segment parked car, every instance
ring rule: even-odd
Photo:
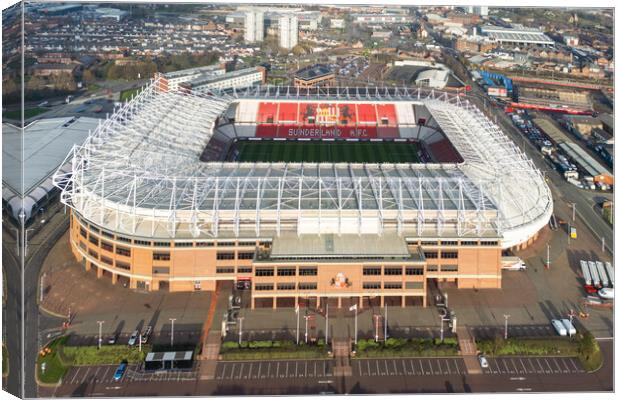
[[[110,345],[112,345],[116,343],[117,339],[117,335],[116,334],[112,334],[114,335],[109,336],[107,340],[107,343]]]
[[[479,355],[478,358],[479,358],[479,362],[482,368],[488,368],[489,366],[488,362],[485,356],[483,355]]]
[[[147,326],[143,332],[141,338],[141,340],[142,344],[143,344],[147,343],[150,337],[150,335],[152,332],[152,326]]]
[[[614,289],[612,288],[603,288],[598,291],[598,294],[600,298],[609,300],[610,299],[614,299]]]
[[[120,364],[117,368],[114,374],[114,380],[116,381],[120,381],[122,378],[127,368],[127,363],[128,362],[124,361],[120,363]]]
[[[567,330],[570,336],[576,335],[577,332],[576,329],[572,323],[569,319],[562,319],[561,321]]]
[[[138,337],[139,333],[138,330],[134,330],[136,331],[133,331],[128,341],[128,345],[130,346],[134,346],[136,344]]]
[[[559,320],[554,320],[556,319],[552,320],[551,319],[551,323],[554,328],[558,334],[558,335],[563,336],[567,336],[567,332],[566,328],[563,323]]]

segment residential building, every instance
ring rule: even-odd
[[[246,42],[251,43],[258,42],[262,42],[264,38],[264,13],[261,11],[256,11],[252,10],[245,13],[245,31],[244,38]]]
[[[297,45],[298,41],[298,20],[297,16],[293,15],[285,15],[279,18],[279,39],[280,47],[287,49],[291,49]]]

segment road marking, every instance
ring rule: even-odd
[[[295,361],[295,378],[299,377],[298,376],[298,363],[299,362]]]
[[[554,370],[552,367],[552,371],[555,373],[556,372],[562,372],[562,369],[558,363],[557,358],[555,357],[552,358],[554,364],[556,368]]]
[[[428,361],[431,373],[432,374],[434,375],[434,373],[431,362],[430,360],[426,360]]]
[[[457,359],[453,359],[453,363],[454,362],[457,373],[458,375],[462,374],[460,372],[460,368],[459,370]]]
[[[514,360],[512,357],[510,360],[512,364],[514,369],[514,373],[519,373],[519,371],[515,363],[514,364]]]
[[[275,376],[277,379],[279,376],[279,362],[277,362],[277,364]]]
[[[271,362],[268,362],[268,370],[266,375],[267,377],[271,377],[270,374]]]
[[[251,380],[252,377],[252,375],[251,372],[252,374],[253,363],[250,363],[250,367],[248,372],[248,376]]]
[[[304,362],[305,370],[304,377],[308,376],[307,375],[307,362],[308,361]]]
[[[259,361],[258,365],[259,365],[257,376],[258,379],[262,378],[261,373],[262,362],[261,364]]]
[[[437,361],[437,365],[439,369],[439,374],[443,374],[443,372],[441,368],[441,364],[439,359],[437,360],[435,361]]]
[[[449,364],[448,359],[444,359],[445,363],[446,361],[446,366],[448,370],[448,374],[451,375],[451,372]]]
[[[506,370],[508,373],[512,373],[512,372],[509,368],[505,360],[506,359],[502,359],[502,363],[506,369]]]
[[[574,367],[576,372],[580,372],[580,370],[577,366],[573,359],[571,358],[568,359],[571,361],[571,362],[573,366]]]
[[[421,359],[418,359],[422,373],[421,371],[422,376],[425,372],[423,368]]]
[[[360,372],[358,372],[360,376],[363,376],[361,368],[361,363],[359,362],[357,363],[358,367],[358,371]]]
[[[527,373],[527,368],[526,368],[522,358],[519,358],[519,360],[521,364],[523,369],[522,371],[523,373]]]
[[[562,364],[564,367],[563,371],[564,373],[568,373],[569,372],[569,368],[564,358],[559,359],[561,360]]]
[[[242,363],[241,366],[238,377],[237,378],[237,379],[241,379],[243,370],[244,368],[245,363]]]
[[[550,373],[553,371],[552,368],[549,363],[547,359],[545,358],[544,360],[547,365],[549,369],[548,368],[547,372]]]
[[[528,372],[530,373],[537,373],[537,370],[533,363],[531,358],[527,358],[527,360],[529,363],[532,369],[532,370]]]
[[[410,359],[410,363],[412,374],[415,374],[415,369],[413,365],[413,361],[414,360]]]
[[[233,378],[236,365],[237,364],[233,363],[231,373],[229,379],[230,380],[234,379]]]
[[[397,360],[393,359],[394,373],[390,374],[393,375],[399,375],[398,372],[398,370],[396,365],[396,361]]]
[[[401,359],[403,370],[404,374],[409,375],[409,373],[407,369],[405,364],[405,360],[403,359]]]
[[[314,364],[314,373],[313,377],[316,377],[317,375],[317,365],[315,361]]]
[[[377,372],[377,376],[382,375],[384,375],[380,372],[379,363],[378,365],[378,360],[376,360],[376,364],[375,362]]]
[[[367,364],[368,376],[372,375],[371,374],[370,367],[370,363],[368,359],[366,362]]]
[[[219,380],[223,379],[224,374],[225,376],[226,369],[228,365],[229,364],[224,364],[222,372],[219,378],[217,379],[221,379]]]

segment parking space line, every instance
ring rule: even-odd
[[[228,366],[228,364],[224,364],[221,375],[220,376],[218,379],[222,380],[225,374],[227,366]]]
[[[425,373],[422,363],[421,359],[418,359],[422,373],[421,371],[422,376]]]
[[[512,371],[511,372],[507,364],[505,359],[503,357],[502,359],[501,358],[502,362],[502,363],[504,367],[505,368],[507,373],[511,373]]]
[[[439,370],[439,373],[440,375],[444,373],[443,372],[441,368],[441,364],[439,359],[435,360],[437,361],[437,365]]]
[[[407,369],[405,364],[405,360],[403,359],[401,359],[401,361],[403,369],[403,374],[405,375],[409,375],[409,373]]]
[[[547,373],[542,365],[542,362],[541,364],[540,359],[536,358],[536,360],[540,368],[541,369],[537,372],[540,373]]]
[[[270,376],[271,362],[269,362],[267,363],[268,367],[266,375],[267,378],[268,376],[268,378],[272,376]]]
[[[451,375],[451,373],[449,365],[448,359],[444,359],[445,363],[446,361],[446,366],[448,370],[448,374]]]
[[[249,363],[250,366],[247,377],[249,378],[247,379],[252,379],[252,373],[253,363]]]
[[[368,359],[366,362],[367,364],[368,376],[371,376],[370,365],[370,363]]]
[[[237,379],[241,379],[243,371],[245,364],[246,363],[241,363],[241,366],[238,377],[237,378]]]
[[[280,364],[278,361],[277,363],[275,377],[278,378],[279,376],[279,370]]]
[[[299,362],[295,361],[295,378],[299,377],[298,376],[298,363]]]
[[[527,368],[526,368],[522,358],[519,358],[519,360],[522,366],[522,373],[527,373]]]
[[[578,368],[576,364],[573,359],[574,358],[569,358],[569,359],[572,364],[574,368],[575,372],[581,372],[580,368]]]
[[[458,363],[457,359],[453,359],[457,372],[458,376],[459,375],[461,374],[460,370],[458,366],[459,363]]]
[[[230,376],[229,379],[230,380],[234,379],[233,378],[236,365],[237,364],[233,363]]]
[[[387,359],[384,359],[385,371],[385,375],[390,375],[390,371],[387,363]]]
[[[544,360],[547,365],[549,369],[547,371],[548,373],[552,373],[553,370],[549,363],[547,359],[545,358]]]
[[[378,360],[375,360],[376,372],[377,370],[376,375],[378,376],[383,374],[380,371]]]
[[[557,360],[559,359],[555,357],[552,358],[554,365],[555,363],[556,369],[551,368],[553,372],[562,372],[562,369]]]
[[[415,369],[413,365],[413,361],[414,360],[410,359],[410,363],[412,374],[416,374],[417,375],[415,372]]]
[[[510,359],[514,369],[514,373],[519,373],[519,371],[514,361],[514,358],[512,358]]]
[[[317,375],[317,364],[318,363],[314,362],[314,373],[313,377],[316,377]]]
[[[307,362],[308,361],[304,362],[305,371],[304,376],[305,377],[307,377]]]
[[[435,375],[434,374],[434,372],[432,366],[431,360],[429,360],[431,359],[427,360],[429,364],[431,374]]]

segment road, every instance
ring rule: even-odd
[[[489,99],[483,92],[479,85],[472,81],[468,82],[472,87],[472,92],[466,97],[489,115],[501,126],[503,131],[521,148],[534,163],[548,177],[555,203],[562,202],[566,204],[575,203],[576,213],[599,241],[604,238],[606,250],[613,254],[613,228],[604,221],[600,213],[595,210],[593,197],[601,194],[580,189],[564,180],[555,170],[548,160],[544,158],[535,146],[525,138],[512,123],[502,108],[490,105]]]

